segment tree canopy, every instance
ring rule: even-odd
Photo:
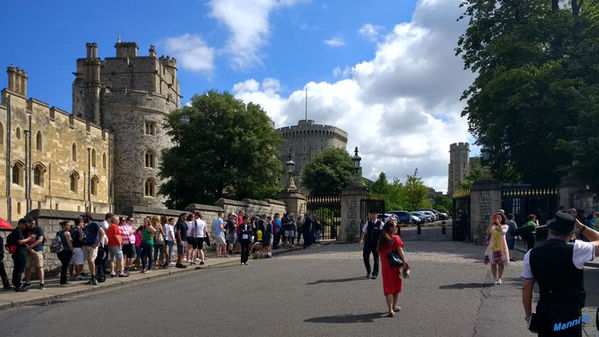
[[[345,149],[329,148],[318,153],[310,163],[303,168],[302,173],[302,183],[309,191],[309,195],[314,196],[336,196],[341,194],[341,191],[351,183],[353,174],[352,172],[353,166],[350,156]]]
[[[598,0],[571,0],[560,7],[559,0],[512,0],[490,1],[464,0],[461,5],[465,11],[461,19],[469,20],[468,28],[458,41],[457,54],[461,55],[467,68],[477,73],[476,79],[464,92],[462,98],[468,102],[461,115],[467,116],[470,130],[476,138],[477,142],[490,150],[487,162],[496,178],[506,181],[520,181],[543,187],[555,186],[565,174],[572,174],[598,187],[599,177],[595,174],[599,168],[599,159],[593,155],[599,148],[599,136],[596,131],[599,127],[599,13]]]
[[[239,199],[273,197],[280,190],[278,178],[282,172],[279,149],[283,141],[280,135],[272,126],[272,122],[260,106],[252,103],[246,104],[226,92],[222,93],[212,90],[192,98],[191,105],[173,112],[166,117],[167,134],[172,137],[173,147],[163,151],[159,175],[167,181],[161,186],[160,192],[168,197],[167,206],[180,209],[191,203],[202,203],[211,204],[222,197]]]
[[[383,195],[385,200],[385,209],[388,210],[411,210],[410,211],[421,208],[431,208],[431,203],[427,198],[429,190],[424,184],[421,178],[417,177],[417,170],[415,170],[415,174],[407,176],[405,184],[402,184],[399,179],[395,178],[394,177],[390,184],[385,173],[386,172],[381,172],[377,180],[371,185],[370,190],[373,193]]]

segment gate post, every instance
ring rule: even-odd
[[[280,191],[278,199],[286,203],[287,208],[287,212],[290,212],[294,214],[296,218],[298,217],[303,217],[306,210],[306,197],[297,190],[285,190],[281,192]]]
[[[502,184],[491,177],[489,169],[484,167],[480,178],[472,186],[470,196],[470,230],[468,239],[475,243],[480,244],[486,239],[486,230],[494,213],[501,208],[502,190]]]
[[[362,223],[361,214],[361,208],[362,200],[366,198],[368,192],[361,184],[353,184],[343,190],[340,199],[341,223],[341,227],[337,236],[337,242],[342,243],[354,243],[359,241],[360,232]]]

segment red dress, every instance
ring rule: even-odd
[[[400,267],[390,267],[388,262],[387,255],[391,250],[397,251],[399,246],[400,247],[404,248],[404,244],[399,236],[395,235],[391,240],[392,244],[390,244],[385,248],[378,252],[381,260],[381,268],[384,294],[387,295],[393,294],[401,292],[402,288],[402,280],[400,277]]]

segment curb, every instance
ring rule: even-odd
[[[203,266],[198,266],[194,268],[178,269],[174,269],[158,274],[152,274],[137,278],[133,281],[127,280],[112,282],[110,284],[102,283],[96,286],[87,286],[82,289],[74,289],[61,294],[43,295],[39,298],[19,300],[3,304],[0,304],[0,311],[27,306],[45,306],[60,302],[66,299],[74,298],[82,295],[106,292],[119,288],[125,288],[168,278],[174,277],[181,274],[186,274],[193,271],[207,270],[218,267],[231,266],[239,263],[239,255],[235,255],[233,259],[220,260],[212,264]],[[300,246],[290,249],[279,248],[273,251],[273,255],[277,255],[304,249]],[[321,241],[320,245],[325,245],[334,244],[336,240],[329,240],[325,241]],[[209,256],[210,259],[216,259],[216,257]],[[0,292],[0,297],[2,296],[2,292]]]

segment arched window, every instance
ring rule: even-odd
[[[155,197],[155,190],[156,184],[153,178],[147,178],[144,184],[144,195],[147,197]]]
[[[154,168],[156,167],[156,161],[155,156],[156,158],[155,152],[152,150],[147,150],[145,153],[145,167]]]
[[[45,169],[43,165],[41,164],[37,164],[34,166],[33,173],[33,181],[34,185],[40,186],[43,187],[44,185],[44,177]]]
[[[75,143],[73,143],[72,146],[72,161],[77,161],[77,147]]]
[[[70,175],[70,190],[73,192],[77,192],[78,188],[79,174],[75,171],[73,171]]]
[[[97,195],[97,191],[99,180],[95,175],[91,180],[91,185],[90,190],[92,195]]]
[[[38,151],[42,151],[42,135],[40,131],[38,131],[36,135],[36,150]]]
[[[91,152],[91,163],[92,167],[96,167],[96,153],[95,149],[92,149]]]
[[[23,186],[23,170],[24,166],[22,163],[18,162],[13,165],[12,170],[12,183],[18,185]]]
[[[102,165],[103,169],[106,169],[107,167],[107,162],[106,153],[103,153],[102,156]]]
[[[20,139],[21,131],[19,127],[17,127],[16,130],[16,138],[19,139]]]

